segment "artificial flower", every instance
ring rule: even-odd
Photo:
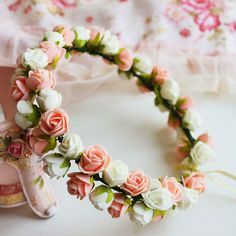
[[[153,209],[157,209],[163,211],[169,210],[174,204],[175,202],[171,192],[166,188],[162,187],[161,182],[156,179],[152,179],[151,184],[149,191],[146,192],[142,194],[144,201],[144,202],[149,208]]]
[[[147,207],[144,203],[140,202],[136,202],[132,208],[132,209],[129,213],[130,220],[135,223],[143,226],[148,224],[152,222],[153,216],[153,210]]]
[[[82,200],[82,199],[90,193],[93,187],[94,182],[92,177],[86,174],[78,172],[78,173],[76,172],[68,174],[69,179],[70,178],[67,182],[67,187],[68,191],[71,195],[75,195]]]
[[[64,136],[62,141],[58,148],[60,152],[64,155],[65,158],[73,158],[75,159],[79,157],[79,154],[83,152],[84,148],[83,144],[79,135],[75,134],[68,134]]]
[[[103,178],[107,184],[112,187],[121,185],[125,183],[128,177],[128,167],[126,164],[119,160],[114,160],[110,162],[110,163],[105,169],[103,172]]]
[[[28,48],[23,54],[22,57],[22,62],[23,66],[27,67],[28,66],[32,69],[40,69],[45,68],[48,64],[48,58],[47,54],[43,52],[44,51],[39,48],[31,49]]]
[[[109,214],[113,217],[111,218],[116,218],[121,217],[125,214],[128,209],[129,204],[128,203],[128,199],[121,193],[114,193],[114,201],[113,199],[112,203],[108,209]]]
[[[114,199],[114,195],[111,189],[108,187],[104,185],[101,185],[97,187],[90,193],[89,198],[91,202],[95,207],[96,209],[101,210],[107,209],[112,203],[113,199]]]
[[[130,173],[129,173],[128,177],[126,181],[122,186],[122,187],[126,192],[132,196],[136,196],[147,191],[148,190],[150,185],[150,181],[149,177],[145,175],[145,173],[141,170],[137,170]]]
[[[104,170],[110,162],[111,159],[105,148],[99,145],[94,145],[96,146],[92,146],[86,149],[81,157],[80,161],[78,165],[81,171],[84,173],[92,175],[100,172]]]
[[[161,86],[161,88],[160,92],[162,97],[167,100],[172,104],[176,104],[177,101],[180,94],[180,89],[177,82],[175,80],[167,79],[169,80],[165,80]]]
[[[61,106],[62,99],[62,95],[58,92],[56,90],[50,89],[43,89],[42,91],[41,89],[36,99],[38,104],[40,108],[43,112],[57,108]]]

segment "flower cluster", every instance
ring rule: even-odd
[[[132,221],[138,224],[143,225],[162,219],[167,212],[177,208],[189,208],[197,202],[199,193],[205,191],[205,175],[198,171],[198,167],[214,157],[209,136],[205,133],[194,139],[193,135],[201,125],[201,118],[194,108],[194,102],[190,97],[181,96],[179,87],[176,81],[169,77],[167,71],[157,66],[153,66],[148,59],[139,55],[134,56],[129,49],[122,47],[117,37],[112,35],[109,31],[95,27],[87,28],[81,26],[70,28],[60,25],[45,34],[43,40],[37,48],[27,49],[17,60],[18,68],[13,76],[10,94],[16,103],[17,111],[15,118],[16,124],[25,131],[25,140],[13,140],[7,149],[11,156],[19,158],[25,155],[26,146],[30,147],[31,151],[42,156],[45,164],[44,171],[52,177],[58,177],[65,176],[69,170],[73,161],[78,167],[78,172],[69,173],[67,185],[69,193],[81,199],[88,195],[91,202],[97,209],[102,210],[106,209],[113,218],[117,218],[128,212]],[[105,62],[116,64],[119,72],[128,78],[135,77],[141,91],[155,93],[155,105],[163,112],[169,112],[168,125],[178,132],[178,144],[177,151],[181,162],[179,166],[183,175],[179,178],[165,176],[167,177],[157,179],[149,177],[141,170],[129,171],[126,164],[118,160],[113,160],[105,148],[100,145],[89,146],[85,149],[80,137],[76,134],[68,134],[69,118],[65,111],[61,109],[62,95],[55,90],[56,81],[52,71],[64,58],[68,59],[73,52],[86,52],[92,55],[101,56]],[[59,152],[46,153],[55,149]]]

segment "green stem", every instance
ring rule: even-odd
[[[191,133],[189,129],[185,128],[183,124],[181,115],[176,111],[175,106],[174,106],[170,104],[166,101],[164,99],[163,104],[176,118],[179,122],[182,130],[192,146],[194,145],[195,141],[195,140]],[[115,59],[114,61],[114,56],[105,55],[103,54],[99,51],[99,47],[97,48],[93,48],[86,45],[85,46],[81,48],[71,47],[66,48],[67,51],[72,51],[74,50],[83,53],[88,53],[95,56],[99,56],[105,59],[114,64],[116,64]],[[136,72],[133,67],[126,73],[130,73],[135,77],[136,77],[141,81],[143,85],[151,91],[154,91],[154,87],[152,79],[150,75],[148,75],[144,76]]]

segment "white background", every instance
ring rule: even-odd
[[[139,227],[130,222],[127,216],[121,219],[113,220],[106,211],[102,212],[95,209],[87,199],[80,201],[66,192],[66,179],[55,180],[51,181],[60,202],[59,212],[51,219],[43,220],[36,217],[26,205],[15,209],[0,209],[0,236],[44,236],[48,235],[67,236],[85,236],[89,235],[108,236],[128,235],[147,236],[151,235],[174,236],[182,235],[205,236],[232,236],[236,235],[236,194],[227,191],[210,180],[207,181],[207,191],[201,195],[199,203],[192,210],[179,211],[157,223],[153,223],[145,227]],[[122,80],[101,86],[93,95],[66,108],[71,118],[71,131],[76,132],[81,136],[85,146],[93,144],[103,144],[108,150],[114,159],[120,159],[128,164],[131,169],[140,168],[153,177],[175,174],[170,163],[174,156],[174,144],[175,138],[173,133],[166,125],[166,115],[161,114],[153,105],[153,96],[139,94],[132,82]],[[195,94],[198,109],[204,121],[204,126],[214,138],[215,144],[216,160],[202,168],[204,169],[224,169],[236,174],[236,140],[235,136],[236,130],[236,97],[232,95],[228,96]],[[228,182],[232,185],[236,188],[236,183]],[[223,178],[224,182],[228,180]]]

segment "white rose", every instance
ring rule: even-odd
[[[103,172],[103,178],[107,184],[112,187],[121,185],[126,182],[129,173],[128,172],[128,166],[124,163],[121,161],[117,160],[113,160],[109,165]]]
[[[210,160],[214,159],[214,153],[211,147],[207,144],[200,141],[198,141],[191,150],[190,153],[191,159],[192,157],[192,162],[197,165],[201,165],[205,163]]]
[[[80,137],[76,134],[67,134],[67,135],[63,137],[62,143],[60,144],[58,148],[61,153],[66,157],[71,158],[78,158],[79,153],[83,152],[84,148],[83,144]]]
[[[17,102],[17,111],[23,115],[27,115],[33,113],[33,106],[31,102],[23,100],[21,100]]]
[[[111,189],[108,187],[104,185],[101,185],[97,187],[90,193],[89,198],[91,202],[97,209],[102,210],[106,209],[111,205],[114,198],[114,195]]]
[[[44,170],[49,176],[53,177],[57,176],[58,177],[64,176],[68,171],[70,167],[70,161],[65,159],[64,159],[62,155],[57,153],[51,153],[53,154],[46,155],[43,159],[46,164],[44,167]]]
[[[197,203],[199,199],[199,195],[197,191],[195,190],[184,187],[183,190],[183,198],[179,203],[179,207],[183,209],[188,209],[195,205],[197,204],[195,203]]]
[[[40,90],[40,92],[36,99],[39,106],[42,111],[45,111],[57,108],[58,107],[60,107],[62,99],[62,95],[58,92],[56,90],[48,89],[42,89],[44,90]]]
[[[151,221],[152,223],[153,215],[153,210],[147,207],[144,203],[140,202],[136,202],[138,203],[135,203],[132,209],[129,213],[130,220],[135,223],[143,226],[149,224]]]
[[[190,109],[189,111],[188,109],[184,116],[183,121],[185,127],[192,131],[195,131],[196,129],[201,127],[202,123],[201,118],[198,112],[194,110]]]
[[[103,51],[104,54],[109,55],[114,55],[119,52],[120,47],[120,43],[117,37],[113,35],[108,31],[107,30],[104,34],[104,35],[101,41],[101,45],[103,45],[104,46]]]
[[[161,88],[160,92],[162,97],[167,100],[172,104],[176,104],[177,101],[180,94],[180,89],[178,83],[174,80],[165,80]]]
[[[23,53],[22,57],[23,59],[23,65],[26,66],[30,66],[32,70],[33,69],[40,69],[45,68],[48,64],[48,58],[47,54],[42,51],[41,49],[37,48],[33,49],[27,49],[27,51]]]
[[[57,45],[57,46],[61,47],[65,46],[65,42],[62,34],[58,33],[59,32],[49,31],[51,32],[46,32],[44,36],[48,42],[50,42]]]
[[[79,47],[83,47],[90,38],[90,32],[91,34],[90,30],[85,28],[85,27],[80,26],[78,27],[73,27],[73,31],[75,32],[75,40],[74,42],[75,46]]]
[[[73,27],[73,29],[76,35],[76,39],[80,40],[87,41],[90,39],[90,32],[91,34],[90,30],[82,26],[78,26],[80,27]]]
[[[150,59],[146,57],[142,56],[137,56],[134,61],[134,68],[136,72],[142,72],[140,73],[150,74],[152,70],[152,65]]]
[[[157,209],[163,211],[168,210],[174,205],[174,201],[172,197],[172,195],[167,189],[162,187],[160,182],[156,179],[152,179],[151,183],[150,190],[142,194],[145,204],[149,207],[153,209]]]
[[[33,122],[29,121],[24,115],[19,112],[18,111],[15,115],[15,123],[20,127],[25,130],[26,129],[32,126]]]

